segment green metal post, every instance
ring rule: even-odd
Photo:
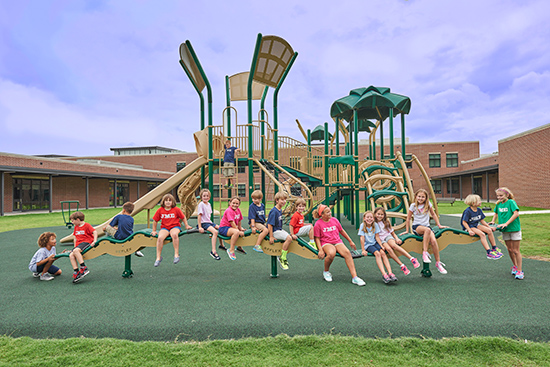
[[[340,147],[339,138],[340,132],[339,128],[340,124],[340,118],[336,118],[336,129],[335,134],[336,134],[335,138],[336,144],[336,155],[339,156],[340,151]],[[340,204],[339,195],[337,191],[337,193],[335,202],[336,208],[336,216],[339,221],[340,219]],[[337,165],[337,177],[340,177],[339,165],[338,167]]]
[[[405,145],[406,141],[405,126],[405,117],[403,111],[401,114],[401,152],[404,160],[405,158],[406,160],[406,152]],[[403,169],[405,168],[404,166]]]
[[[205,127],[205,115],[204,98],[201,92],[193,79],[191,74],[184,64],[180,59],[179,62],[188,77],[200,98],[200,111],[201,129],[202,131]],[[204,187],[205,181],[205,168],[203,165],[201,168],[201,187]]]
[[[257,39],[254,52],[248,80],[247,91],[247,98],[248,130],[248,188],[248,197],[250,198],[253,191],[253,160],[252,162],[253,154],[253,140],[252,119],[253,121],[252,112],[252,96],[253,76],[255,72],[257,64],[258,56],[262,39],[262,34],[258,33]]]
[[[260,105],[261,111],[261,120],[260,124],[261,134],[261,160],[265,159],[265,147],[266,143],[265,126],[265,115],[263,110],[265,109],[265,102],[267,95],[269,87],[265,86]],[[265,172],[261,169],[261,186],[262,192],[266,192],[265,183]],[[262,196],[262,201],[265,206],[266,203],[266,195]]]
[[[359,187],[359,163],[358,130],[358,119],[357,110],[354,110],[354,138],[355,142],[354,163],[354,172],[355,170],[354,179],[355,177],[354,183],[354,187],[352,191],[355,198],[355,209],[352,208],[352,212],[355,211],[355,221],[356,229],[360,228],[359,227],[360,222],[359,215],[360,217],[359,210],[359,205],[360,199],[359,195],[360,191],[358,191]],[[353,216],[351,222],[352,226],[354,223]]]
[[[305,171],[310,174],[312,173],[309,169],[309,163],[313,161],[311,161],[312,156],[311,145],[311,129],[307,129],[307,144],[308,148],[307,153],[307,157],[306,161],[308,165],[306,169],[303,171]],[[313,219],[312,215],[312,211],[309,212],[307,220],[311,223],[312,223]]]
[[[393,127],[393,108],[390,108],[389,111],[389,129],[390,149],[390,159],[392,159],[395,157],[394,152],[394,144],[393,140],[394,136]]]
[[[383,125],[383,121],[381,121],[379,126],[380,132],[380,160],[383,160],[384,158],[384,140]]]
[[[226,75],[225,79],[226,89],[226,107],[230,107],[231,106],[230,87],[229,81],[229,77]],[[227,120],[226,118],[227,124],[227,131],[223,131],[228,135],[226,136],[231,136],[231,111],[229,108],[226,110],[227,114]]]
[[[122,275],[122,277],[127,278],[132,277],[133,273],[133,272],[131,268],[131,255],[127,255],[129,256],[125,256],[125,269]]]
[[[324,161],[325,175],[324,179],[325,191],[325,205],[330,205],[329,200],[329,159],[328,154],[329,150],[328,143],[329,137],[328,124],[329,123],[325,122],[324,127],[324,142],[325,154]]]

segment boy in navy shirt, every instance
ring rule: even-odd
[[[239,149],[231,145],[230,139],[227,139],[225,143],[224,152],[223,167],[224,165],[223,172],[224,176],[228,178],[226,188],[231,188],[232,186],[230,178],[234,176],[235,172],[234,173],[235,161],[236,163],[235,157]]]
[[[283,241],[281,256],[278,257],[279,264],[283,270],[288,270],[289,267],[287,259],[288,249],[292,240],[292,238],[289,233],[282,229],[283,227],[283,222],[282,209],[286,203],[287,195],[285,192],[279,192],[274,196],[275,207],[270,212],[267,221],[270,239],[270,243],[273,244],[275,239]]]
[[[258,252],[263,252],[263,251],[260,245],[265,237],[269,232],[265,224],[265,206],[262,202],[263,194],[260,190],[255,190],[251,195],[253,203],[249,205],[249,210],[248,214],[249,224],[252,230],[252,233],[260,232],[256,244],[253,249]]]
[[[118,240],[124,240],[133,234],[134,219],[131,215],[134,209],[134,204],[131,202],[127,202],[123,204],[123,209],[121,214],[115,216],[109,224],[104,227],[104,232]],[[136,251],[135,255],[139,257],[145,256],[140,251]]]

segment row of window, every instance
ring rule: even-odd
[[[459,179],[457,178],[455,179],[451,179],[449,185],[449,180],[447,180],[447,191],[446,189],[447,194],[458,194],[459,192]],[[433,189],[435,194],[441,194],[442,192],[442,180],[438,179],[439,180],[430,180]]]
[[[436,168],[441,167],[441,154],[439,153],[431,153],[433,154],[429,154],[429,167],[432,168]],[[446,153],[446,167],[458,167],[458,153]]]
[[[13,211],[48,210],[50,207],[50,191],[48,179],[32,178],[14,178],[12,182],[13,190]],[[129,201],[129,182],[125,181],[121,182],[117,181],[117,206],[122,206],[125,202]],[[115,182],[110,180],[109,185],[110,198],[109,196],[109,205],[114,207],[115,201]],[[148,183],[146,191],[150,191],[160,184],[158,183]]]

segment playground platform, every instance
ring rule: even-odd
[[[182,236],[180,264],[173,266],[171,259],[173,252],[171,245],[164,246],[164,260],[158,268],[153,267],[155,248],[143,249],[145,257],[132,259],[134,278],[121,278],[124,258],[105,255],[86,262],[91,272],[79,285],[71,283],[71,266],[66,258],[55,263],[65,272],[52,281],[46,282],[33,278],[27,266],[37,248],[36,239],[44,230],[54,230],[59,238],[71,232],[64,227],[0,232],[2,280],[0,286],[2,305],[0,309],[0,333],[14,337],[53,338],[83,337],[166,341],[205,340],[284,335],[336,334],[376,338],[407,336],[436,338],[471,336],[500,336],[546,342],[550,341],[550,319],[548,313],[550,286],[550,262],[523,259],[527,277],[522,281],[516,280],[508,273],[511,265],[507,255],[500,260],[487,260],[479,242],[467,245],[450,245],[442,253],[442,259],[447,265],[448,275],[441,275],[436,270],[431,278],[422,278],[418,268],[406,277],[391,262],[399,281],[389,286],[384,284],[373,257],[354,260],[359,274],[368,284],[364,287],[354,286],[343,260],[336,258],[331,269],[334,279],[330,284],[322,279],[323,262],[289,254],[290,270],[280,271],[277,279],[270,278],[270,257],[249,250],[247,255],[237,254],[237,261],[232,261],[220,250],[221,262],[209,257],[210,239],[202,235]],[[458,227],[459,218],[442,216],[443,224]],[[343,221],[344,227],[359,245],[359,239],[349,222]],[[71,246],[58,246],[58,252]]]

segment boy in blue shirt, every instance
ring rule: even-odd
[[[134,209],[134,204],[131,202],[127,202],[123,204],[123,209],[121,214],[115,216],[111,222],[104,228],[104,232],[110,236],[118,240],[124,240],[133,234],[134,219],[131,215]],[[140,251],[136,251],[135,255],[139,257],[145,256]]]
[[[253,203],[249,207],[248,218],[252,233],[260,232],[256,244],[253,249],[258,252],[263,252],[263,251],[260,245],[265,237],[269,232],[265,224],[265,206],[262,202],[263,194],[260,190],[255,190],[251,195]]]
[[[270,243],[273,244],[275,239],[279,240],[284,242],[282,246],[281,256],[277,258],[282,269],[287,271],[289,268],[287,259],[288,249],[292,241],[292,238],[289,233],[282,229],[283,227],[283,222],[282,209],[286,203],[287,195],[285,192],[278,192],[274,198],[275,207],[270,212],[267,221],[270,239]]]
[[[224,177],[227,177],[227,183],[226,188],[231,188],[232,186],[230,178],[234,176],[235,172],[234,168],[236,163],[235,157],[239,149],[231,145],[230,139],[226,139],[224,150],[223,167],[224,165],[223,171]]]

